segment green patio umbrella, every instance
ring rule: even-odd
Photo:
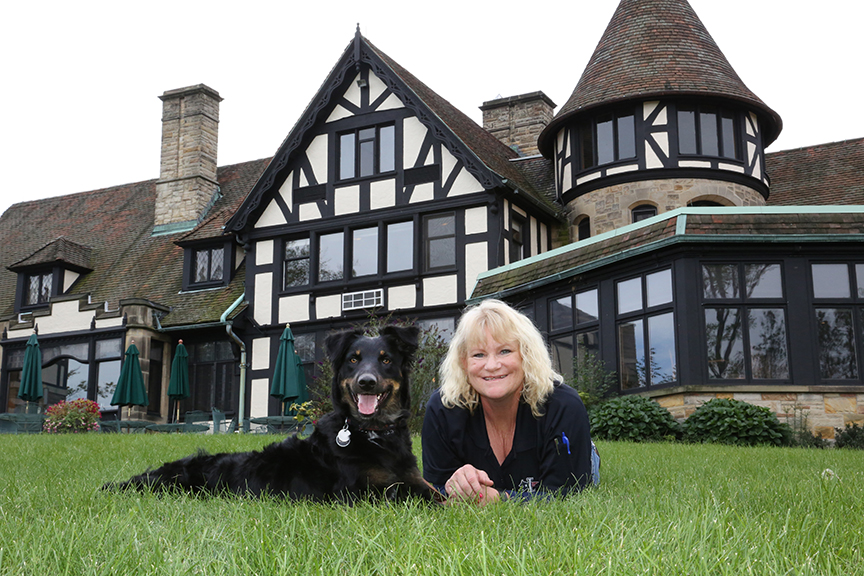
[[[278,399],[284,404],[293,401],[301,404],[307,400],[305,375],[300,357],[296,354],[294,346],[294,338],[289,325],[287,325],[280,338],[280,343],[270,391],[270,395]],[[282,413],[287,415],[287,411],[283,408]]]
[[[133,341],[125,352],[125,357],[115,391],[110,404],[122,406],[134,406],[132,405],[144,406],[148,405],[148,398],[139,361],[139,352]]]
[[[26,402],[38,402],[43,396],[42,369],[42,356],[36,333],[33,333],[30,337],[26,345],[18,397]]]
[[[170,399],[174,400],[176,411],[175,422],[179,420],[179,403],[191,395],[190,390],[188,360],[188,352],[181,339],[178,343],[172,363],[169,385],[167,394]]]

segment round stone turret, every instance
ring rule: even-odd
[[[539,152],[555,162],[557,194],[568,209],[574,240],[610,230],[653,215],[688,205],[764,205],[770,183],[764,169],[764,148],[776,139],[782,127],[781,118],[744,85],[686,0],[622,0],[569,100],[539,136]]]

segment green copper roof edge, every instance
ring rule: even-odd
[[[759,214],[859,214],[864,213],[864,206],[849,206],[825,205],[823,206],[796,206],[762,207],[758,206],[740,207],[707,207],[699,208],[689,207],[679,208],[647,219],[640,222],[618,228],[581,241],[574,242],[528,258],[483,272],[478,275],[477,280],[550,258],[577,249],[583,248],[619,235],[625,234],[669,219],[683,216],[686,225],[686,215],[736,215]],[[676,234],[684,234],[683,225],[678,221],[676,228]]]
[[[466,299],[466,304],[472,304],[490,298],[503,298],[509,295],[536,289],[556,281],[579,275],[595,269],[676,244],[691,243],[731,243],[735,242],[768,243],[839,242],[864,242],[864,234],[851,234],[833,235],[819,234],[809,235],[805,234],[773,235],[721,235],[707,234],[687,235],[679,234],[674,236],[629,249],[547,276],[533,280],[525,284],[477,297]],[[504,268],[497,268],[498,273],[506,272]]]

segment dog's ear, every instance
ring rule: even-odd
[[[420,331],[418,327],[414,326],[402,326],[388,325],[381,330],[381,336],[387,339],[409,362],[418,348],[418,340]]]
[[[347,346],[363,333],[358,329],[349,329],[332,333],[325,337],[324,346],[327,355],[337,371],[339,366],[343,360],[347,351]]]

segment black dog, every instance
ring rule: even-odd
[[[227,492],[257,496],[265,494],[296,499],[349,501],[369,494],[394,499],[415,495],[431,501],[438,494],[423,481],[412,452],[407,420],[409,413],[409,365],[417,346],[418,328],[387,326],[378,337],[366,337],[358,330],[333,333],[325,341],[325,348],[333,364],[332,398],[334,410],[321,418],[311,436],[305,440],[292,437],[258,451],[242,453],[199,454],[165,464],[121,483],[109,484],[105,488],[128,488],[162,490],[176,489],[190,492],[218,494]]]

